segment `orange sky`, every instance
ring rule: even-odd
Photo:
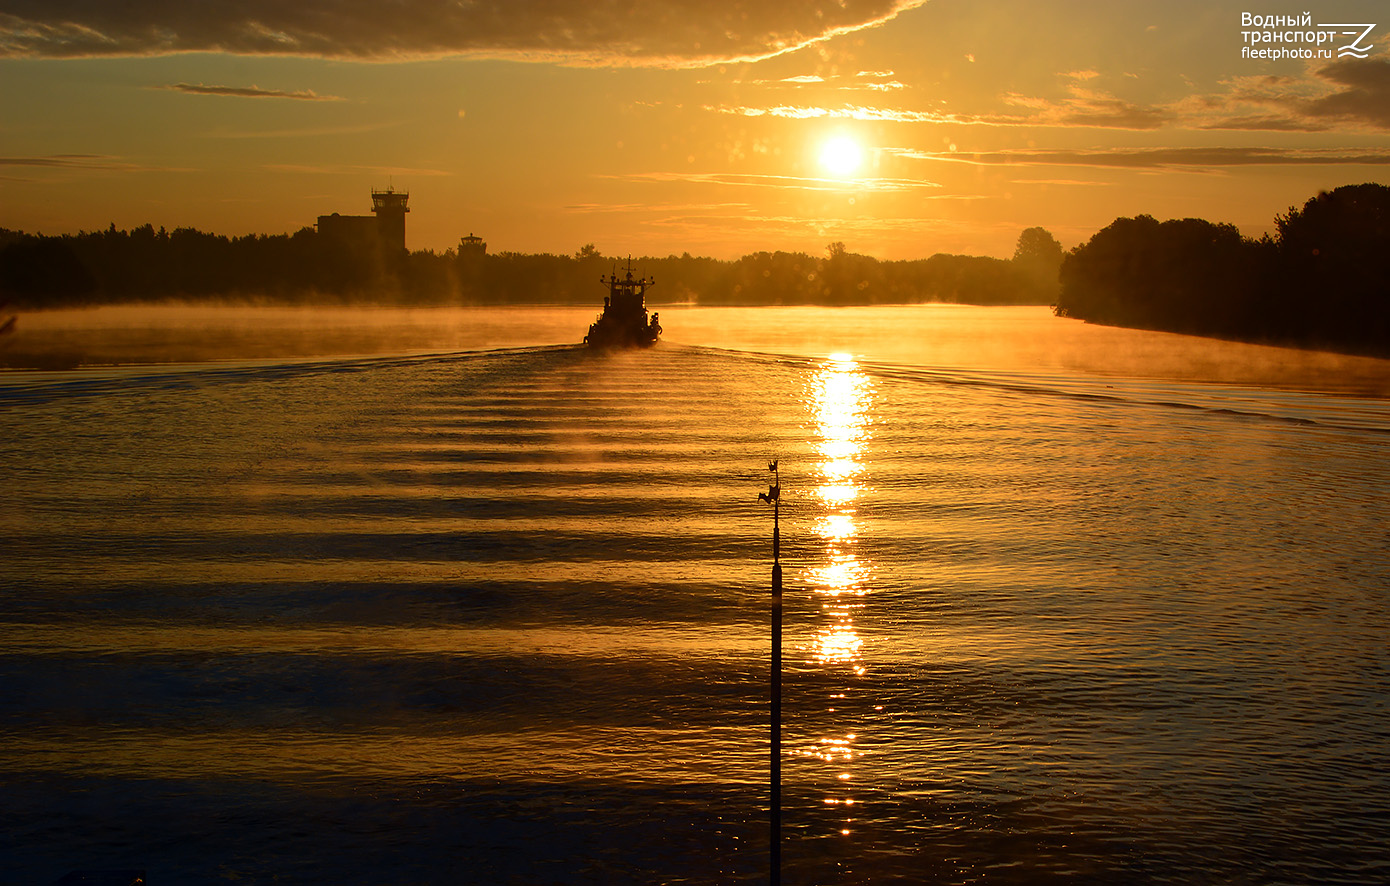
[[[367,214],[370,187],[409,189],[408,246],[444,250],[474,231],[495,251],[571,252],[592,241],[604,254],[705,254],[727,259],[762,248],[821,252],[830,240],[881,258],[915,258],[942,251],[1009,256],[1021,229],[1042,224],[1070,247],[1121,215],[1201,216],[1263,234],[1278,212],[1339,184],[1387,180],[1390,142],[1390,7],[1362,0],[1327,2],[1296,30],[1242,24],[1242,13],[1302,18],[1302,11],[1223,2],[1101,3],[967,0],[720,0],[605,3],[403,0],[394,4],[319,0],[173,5],[155,0],[0,0],[0,226],[49,234],[146,223],[235,234],[295,231],[325,213]],[[1325,58],[1249,58],[1246,49],[1325,48]],[[847,139],[840,165],[823,162],[825,142]],[[1345,44],[1369,50],[1338,56]]]

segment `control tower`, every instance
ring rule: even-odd
[[[408,203],[409,191],[397,192],[392,185],[384,190],[371,189],[372,211],[376,217],[381,245],[386,256],[401,255],[406,252],[405,237],[405,214],[409,212]]]

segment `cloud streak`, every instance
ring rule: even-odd
[[[726,62],[767,58],[888,21],[904,10],[922,5],[926,0],[614,0],[603,3],[576,3],[571,0],[474,0],[465,4],[451,0],[320,0],[169,3],[165,0],[5,0],[0,11],[0,57],[148,56],[192,52],[393,60],[472,55],[600,66],[694,67]]]
[[[957,115],[889,108],[862,106],[847,106],[836,108],[801,105],[779,105],[767,107],[739,106],[705,106],[705,110],[719,113],[753,117],[768,116],[796,119],[850,119],[866,121],[882,121],[916,123],[969,122],[984,122],[964,119]]]
[[[45,168],[74,169],[130,170],[137,168],[112,156],[91,154],[60,154],[56,155],[21,157],[0,157],[0,166],[19,166]]]
[[[288,91],[264,89],[256,86],[244,87],[179,83],[163,85],[159,88],[189,94],[252,98],[267,98],[315,101],[343,101],[342,97],[330,95],[321,95],[311,90]]]
[[[1313,71],[1311,78],[1298,79],[1278,76],[1239,78],[1228,83],[1228,92],[1210,102],[1214,112],[1206,122],[1207,129],[1263,129],[1287,131],[1322,131],[1335,128],[1359,128],[1373,130],[1390,130],[1390,62],[1379,60],[1347,60],[1328,64]],[[1201,119],[1200,108],[1195,116]]]
[[[1390,131],[1390,60],[1349,60],[1330,63],[1297,76],[1281,75],[1240,76],[1222,82],[1220,90],[1160,103],[1134,102],[1092,85],[1101,75],[1088,69],[1060,74],[1065,82],[1065,95],[1046,97],[1013,92],[999,96],[1003,107],[983,112],[926,110],[846,104],[838,107],[801,104],[729,106],[705,106],[708,111],[752,117],[767,116],[795,119],[837,118],[870,121],[1015,127],[1086,128],[1144,131],[1168,129],[1297,132],[1319,132],[1337,130]],[[898,88],[896,80],[883,85]]]
[[[1358,150],[1247,147],[1243,148],[1159,148],[1050,151],[1030,150],[966,153],[925,152],[912,150],[894,152],[904,157],[971,164],[1025,167],[1034,166],[1062,166],[1119,169],[1178,170],[1202,171],[1228,167],[1271,165],[1390,165],[1390,149],[1371,148]]]
[[[157,166],[136,164],[116,156],[97,154],[73,154],[61,154],[18,156],[0,156],[0,169],[11,167],[47,171],[34,173],[39,178],[6,178],[11,181],[23,181],[69,179],[80,173],[94,174],[160,173],[189,172],[193,170],[185,166]]]
[[[336,165],[267,164],[262,167],[268,171],[304,175],[348,175],[359,176],[363,174],[420,177],[441,177],[454,176],[452,172],[436,169],[415,167],[353,165],[334,164]]]
[[[893,72],[880,72],[862,71],[852,76],[840,75],[823,76],[815,74],[796,75],[775,80],[750,80],[747,85],[770,87],[810,88],[827,87],[842,91],[891,91],[905,89],[905,84],[893,78]]]
[[[863,178],[841,179],[759,174],[658,172],[598,176],[600,177],[631,181],[662,182],[689,182],[733,186],[774,188],[789,190],[834,191],[904,191],[941,188],[941,184],[927,180],[888,178]]]

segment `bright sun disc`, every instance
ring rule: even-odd
[[[831,139],[824,144],[819,158],[822,165],[829,172],[836,175],[850,175],[858,169],[862,160],[862,153],[857,143],[851,138],[844,136],[838,136]]]

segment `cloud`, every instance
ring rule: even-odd
[[[1067,95],[1058,100],[1009,92],[1000,97],[1007,109],[982,113],[934,111],[849,105],[838,107],[796,105],[720,107],[706,107],[707,110],[746,116],[775,116],[795,119],[838,118],[872,121],[998,126],[1080,127],[1135,130],[1156,130],[1171,122],[1174,116],[1169,108],[1130,102],[1084,84],[1100,75],[1093,71],[1083,70],[1059,75],[1070,81],[1066,87]],[[891,73],[875,72],[868,75],[881,81],[859,83],[850,88],[886,91],[905,88],[897,80],[883,80]]]
[[[365,173],[380,176],[384,175],[410,177],[429,177],[452,176],[452,172],[428,168],[414,167],[355,165],[346,164],[334,165],[315,164],[311,165],[291,164],[267,164],[262,167],[269,171],[291,173],[303,175],[348,175],[359,176]]]
[[[1079,70],[1059,75],[1071,81],[1066,88],[1068,95],[1060,99],[1047,99],[1012,93],[1003,96],[1006,104],[1027,109],[1027,113],[1023,120],[1012,125],[1083,127],[1134,130],[1152,130],[1160,128],[1171,121],[1173,116],[1170,110],[1161,106],[1145,105],[1124,100],[1104,91],[1083,85],[1099,76],[1098,72],[1091,70]]]
[[[406,121],[386,119],[345,125],[300,127],[289,129],[231,129],[224,126],[201,133],[201,137],[213,139],[276,139],[319,138],[327,136],[349,136],[385,130],[406,125]]]
[[[918,151],[898,151],[899,156],[982,165],[1037,166],[1060,166],[1135,169],[1182,169],[1198,171],[1227,167],[1261,165],[1390,165],[1390,148],[1371,148],[1356,150],[1247,147],[1243,148],[1163,148],[1068,150],[1060,151],[1020,150],[974,153],[934,153]]]
[[[112,156],[91,154],[60,154],[56,155],[25,157],[0,157],[0,166],[19,166],[68,169],[116,169],[127,170],[137,168]]]
[[[891,91],[905,88],[904,84],[892,78],[892,72],[876,72],[862,71],[851,76],[843,75],[831,75],[827,77],[814,74],[799,75],[773,80],[747,80],[747,85],[780,88],[830,87],[842,91],[866,90],[871,91]]]
[[[320,95],[312,90],[287,91],[262,89],[254,85],[249,87],[211,86],[200,84],[175,83],[162,86],[158,88],[190,94],[258,98],[273,98],[315,101],[343,101],[341,97],[330,95]]]
[[[1065,179],[1034,179],[1030,178],[1017,180],[1013,183],[1018,184],[1048,186],[1068,186],[1083,187],[1112,186],[1112,182],[1089,180]]]
[[[760,116],[770,116],[794,119],[815,119],[819,118],[901,122],[971,122],[959,119],[954,115],[898,109],[857,106],[848,106],[840,108],[829,108],[814,106],[781,105],[769,107],[735,106],[705,106],[705,110],[721,113],[755,117]]]
[[[838,87],[839,89],[847,91],[859,90],[880,91],[885,92],[906,89],[905,84],[895,80],[889,80],[878,82],[866,82],[850,85]]]
[[[1344,60],[1306,71],[1303,75],[1247,75],[1222,81],[1218,90],[1156,104],[1130,101],[1092,85],[1101,75],[1089,69],[1063,73],[1064,95],[1048,97],[1013,92],[1000,95],[1001,107],[981,112],[906,109],[847,105],[839,107],[785,104],[768,106],[706,107],[711,111],[748,116],[772,116],[796,119],[835,118],[913,123],[1106,129],[1149,131],[1164,129],[1312,132],[1337,130],[1390,131],[1390,60]],[[898,89],[896,80],[882,85]],[[875,88],[871,83],[858,88]]]
[[[577,3],[572,0],[473,0],[465,3],[454,0],[320,0],[169,3],[165,0],[6,0],[0,19],[0,57],[147,56],[191,52],[392,60],[471,55],[599,66],[614,65],[685,67],[767,58],[887,21],[927,0],[612,0],[602,3]]]
[[[870,121],[998,126],[1065,126],[1142,130],[1158,129],[1173,117],[1167,110],[1136,105],[1111,98],[1098,97],[1083,101],[1057,102],[1014,94],[1004,96],[1005,103],[1020,109],[1017,113],[961,113],[861,106],[828,107],[787,105],[765,107],[743,106],[706,106],[706,110],[745,116],[771,116],[795,119],[837,118]]]
[[[941,184],[927,180],[878,178],[837,179],[780,175],[721,173],[654,172],[612,175],[603,175],[598,177],[629,181],[668,182],[678,181],[721,185],[819,191],[903,191],[941,188]]]
[[[1294,106],[1306,119],[1360,123],[1379,129],[1390,129],[1390,62],[1380,60],[1348,61],[1331,63],[1315,72],[1317,77],[1333,88],[1332,92]]]
[[[1309,69],[1302,75],[1252,75],[1223,80],[1221,91],[1189,97],[1167,106],[1176,119],[1189,128],[1215,130],[1315,132],[1334,130],[1390,131],[1390,60],[1344,60]]]
[[[25,167],[50,172],[36,173],[45,179],[68,178],[62,173],[144,173],[153,172],[166,173],[191,171],[188,167],[172,166],[157,166],[136,164],[115,156],[99,154],[53,154],[37,156],[0,156],[0,167]],[[7,178],[12,181],[34,181],[29,178]]]
[[[564,211],[588,214],[614,214],[647,213],[658,212],[662,213],[679,212],[695,213],[706,212],[735,212],[746,215],[755,208],[750,204],[729,202],[721,203],[699,203],[675,204],[663,201],[658,203],[635,203],[621,204],[599,203],[580,203],[563,206]]]

